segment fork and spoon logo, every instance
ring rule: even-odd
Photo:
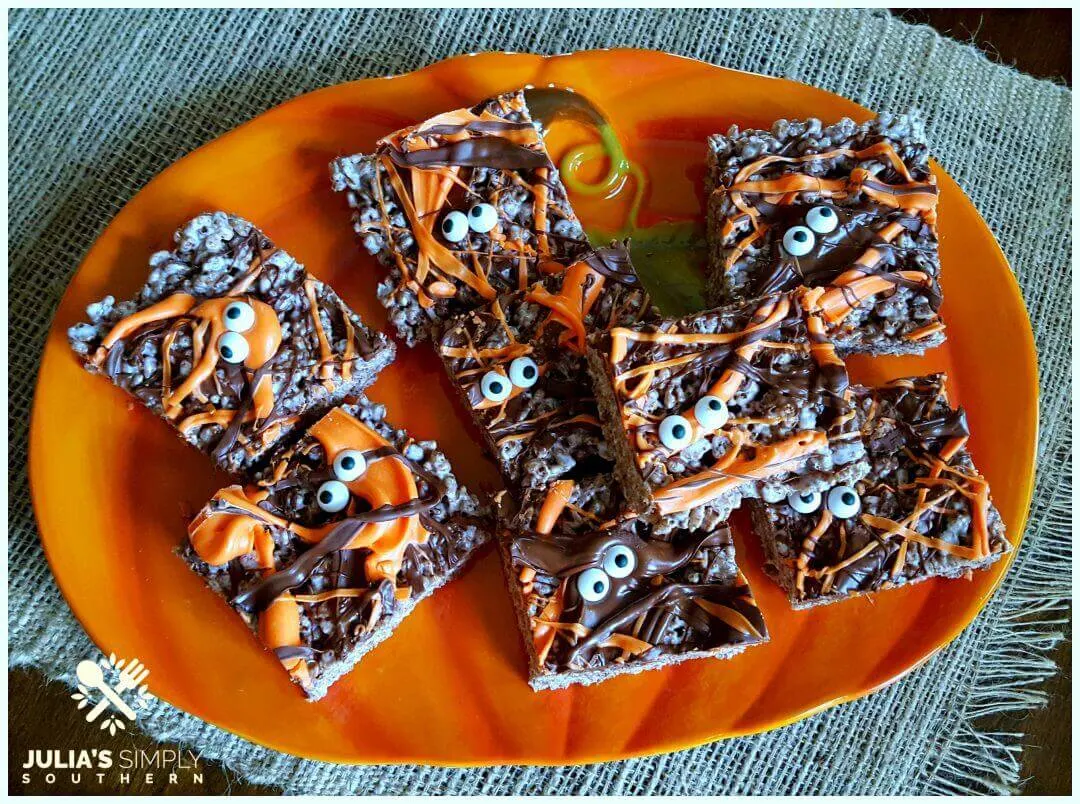
[[[102,720],[100,728],[109,730],[111,736],[126,727],[121,715],[129,721],[134,721],[138,714],[136,709],[143,709],[148,705],[151,698],[144,683],[150,671],[136,657],[130,660],[118,659],[111,653],[107,662],[103,659],[99,663],[89,659],[80,661],[76,668],[78,683],[78,692],[72,695],[80,710],[93,704],[85,716],[87,722],[94,722],[108,710],[108,715]],[[122,695],[133,691],[129,702]],[[100,696],[95,703],[95,693]]]

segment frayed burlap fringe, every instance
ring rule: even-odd
[[[69,682],[77,659],[95,650],[56,590],[42,555],[30,509],[26,472],[28,412],[40,353],[55,305],[85,251],[118,208],[157,172],[202,143],[297,94],[341,81],[410,70],[455,53],[484,50],[556,52],[624,45],[661,49],[740,69],[786,76],[846,95],[875,109],[921,109],[937,157],[970,195],[999,238],[1024,292],[1038,344],[1041,384],[1039,474],[1029,527],[1015,564],[982,614],[953,644],[898,683],[871,696],[774,732],[652,758],[579,767],[455,769],[403,766],[347,767],[304,761],[260,748],[158,702],[139,723],[155,739],[181,742],[224,764],[234,776],[296,793],[625,794],[749,793],[886,794],[1009,792],[1018,786],[1023,733],[983,731],[985,716],[1045,705],[1040,685],[1055,670],[1047,655],[1068,630],[1071,566],[1070,212],[1071,92],[990,63],[972,48],[895,20],[882,10],[683,10],[249,11],[206,9],[178,11],[13,10],[9,16],[10,445],[9,574],[9,661]]]

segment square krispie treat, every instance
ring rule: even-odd
[[[819,301],[831,335],[841,354],[858,352],[876,354],[919,353],[944,341],[944,325],[938,311],[941,300],[936,209],[938,193],[921,124],[911,116],[884,115],[860,125],[847,118],[827,127],[814,118],[803,121],[778,120],[769,131],[738,129],[709,138],[707,160],[709,263],[708,292],[710,303],[718,305],[806,285],[823,288]]]
[[[769,569],[788,594],[794,608],[804,608],[937,577],[955,578],[990,565],[1011,550],[1002,520],[992,504],[987,483],[977,471],[965,447],[969,433],[963,409],[949,406],[942,374],[896,380],[878,388],[851,386],[861,433],[872,465],[868,475],[852,484],[839,484],[827,491],[792,495],[786,500],[772,503],[754,502],[751,508],[753,525],[765,548]]]
[[[747,496],[779,501],[792,491],[818,491],[859,478],[868,469],[847,391],[847,370],[827,338],[819,314],[806,309],[803,289],[745,301],[679,318],[629,327],[618,327],[592,336],[589,363],[604,430],[616,459],[616,472],[632,511],[666,516],[708,504],[724,519]]]
[[[611,456],[603,436],[585,362],[586,339],[593,331],[655,319],[658,314],[635,276],[625,247],[617,244],[590,252],[545,286],[539,283],[528,291],[507,294],[449,322],[438,342],[438,351],[451,379],[483,435],[487,447],[510,487],[545,487],[553,480],[571,473],[579,477],[611,469]]]
[[[500,532],[501,555],[529,658],[530,685],[537,690],[600,682],[620,673],[636,673],[700,657],[726,658],[769,639],[764,619],[737,565],[731,532],[724,521],[705,508],[652,523],[642,518],[626,518],[614,477],[602,475],[578,481],[560,479],[546,489],[528,491],[518,512],[503,520]]]
[[[216,593],[225,598],[311,699],[320,699],[334,682],[391,633],[421,600],[452,578],[475,550],[489,538],[492,528],[488,508],[456,480],[448,460],[432,441],[416,441],[384,420],[385,409],[360,395],[326,414],[293,446],[279,450],[251,486],[232,485],[218,492],[192,522],[182,556]]]
[[[370,330],[329,287],[307,273],[303,266],[247,221],[222,211],[199,215],[175,233],[176,248],[152,255],[148,281],[133,300],[118,302],[111,295],[87,308],[89,321],[69,328],[69,342],[89,371],[106,376],[176,428],[182,436],[231,474],[244,475],[257,466],[271,448],[296,428],[307,424],[348,395],[367,387],[394,357],[394,347],[385,335]]]
[[[372,154],[339,158],[330,165],[333,188],[346,193],[360,243],[389,270],[377,293],[399,335],[410,345],[439,331],[446,319],[492,301],[503,292],[525,289],[588,249],[588,243],[528,109],[523,90],[487,99],[474,107],[448,112],[382,138]]]

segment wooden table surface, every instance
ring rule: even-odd
[[[20,669],[9,672],[9,792],[13,794],[107,793],[112,794],[273,794],[278,789],[247,784],[216,763],[198,762],[199,780],[189,771],[181,772],[176,783],[170,783],[166,774],[158,772],[149,781],[143,773],[131,772],[129,783],[100,787],[89,772],[75,785],[62,779],[48,786],[41,771],[34,771],[30,784],[23,784],[22,775],[29,750],[46,747],[77,750],[89,746],[112,750],[115,758],[123,751],[167,749],[139,732],[120,732],[109,738],[96,726],[74,716],[70,690],[58,682],[49,682],[37,671]],[[890,9],[905,21],[931,25],[943,34],[975,44],[991,58],[1036,76],[1058,80],[1071,86],[1071,14],[1070,10]],[[1044,686],[1051,702],[1048,708],[1019,715],[1008,715],[986,718],[980,725],[988,731],[1024,732],[1023,776],[1027,781],[1023,791],[1027,795],[1071,793],[1071,644],[1065,641],[1052,656],[1062,671]]]

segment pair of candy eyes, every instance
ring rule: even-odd
[[[689,445],[693,439],[693,427],[687,418],[678,414],[666,416],[661,422],[659,428],[659,437],[662,445],[671,450],[679,450]],[[712,431],[723,427],[729,419],[729,412],[726,402],[717,396],[705,395],[698,400],[694,408],[694,417],[702,428]]]
[[[586,602],[593,603],[603,600],[611,590],[611,578],[621,579],[631,574],[637,566],[637,559],[634,551],[623,545],[616,545],[609,550],[604,557],[601,566],[587,569],[580,573],[576,580],[576,586],[579,594]]]
[[[498,224],[498,213],[493,205],[486,203],[477,203],[470,208],[467,215],[457,210],[447,213],[442,220],[441,227],[442,234],[447,241],[456,243],[464,239],[468,234],[470,230],[480,234],[490,232]]]
[[[480,384],[482,394],[489,402],[500,403],[508,399],[514,386],[524,389],[534,386],[539,377],[539,372],[536,362],[529,357],[523,356],[511,361],[505,375],[495,370],[490,370],[483,375]]]
[[[363,453],[358,450],[343,450],[335,457],[332,468],[335,479],[326,481],[321,484],[316,494],[316,502],[322,510],[332,514],[345,509],[350,499],[350,492],[345,483],[356,480],[365,473],[367,466],[367,461]]]
[[[827,206],[816,206],[809,210],[805,218],[806,225],[794,226],[786,231],[782,240],[783,249],[792,256],[799,257],[811,252],[815,244],[815,234],[828,234],[834,231],[839,225],[839,220],[834,210]]]
[[[857,492],[854,488],[848,485],[838,485],[829,491],[826,500],[827,509],[836,517],[842,519],[848,519],[858,514],[861,509],[861,501]],[[792,509],[801,514],[809,514],[818,510],[822,503],[822,494],[818,492],[794,492],[788,496],[788,503]]]
[[[223,320],[226,332],[222,334],[217,343],[218,352],[226,362],[237,364],[242,363],[246,360],[250,352],[249,344],[243,334],[254,326],[256,318],[254,308],[248,303],[241,301],[234,301],[226,306],[223,315]]]

